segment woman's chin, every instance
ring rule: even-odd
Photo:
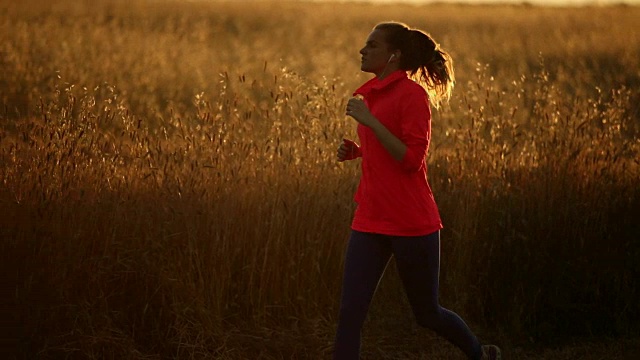
[[[360,68],[362,72],[373,73],[375,73],[375,71],[369,67],[364,64],[362,64]]]

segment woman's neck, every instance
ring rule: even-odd
[[[377,78],[381,81],[389,75],[399,69],[398,65],[394,62],[395,63],[387,63],[387,64],[382,71],[378,74],[376,74]]]

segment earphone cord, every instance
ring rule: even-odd
[[[396,54],[392,54],[386,64],[383,70],[378,78],[382,79],[386,77],[388,74],[386,73],[388,69],[390,63],[392,59],[395,55]]]

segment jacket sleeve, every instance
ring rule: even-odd
[[[403,100],[400,109],[401,132],[400,139],[408,148],[401,162],[402,167],[405,171],[412,172],[416,172],[423,168],[429,145],[431,132],[431,111],[427,93],[420,88],[421,91],[411,91]]]

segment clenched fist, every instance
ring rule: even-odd
[[[352,160],[362,156],[360,148],[356,143],[351,140],[347,139],[343,139],[343,140],[337,151],[337,158],[340,163],[346,160]]]

